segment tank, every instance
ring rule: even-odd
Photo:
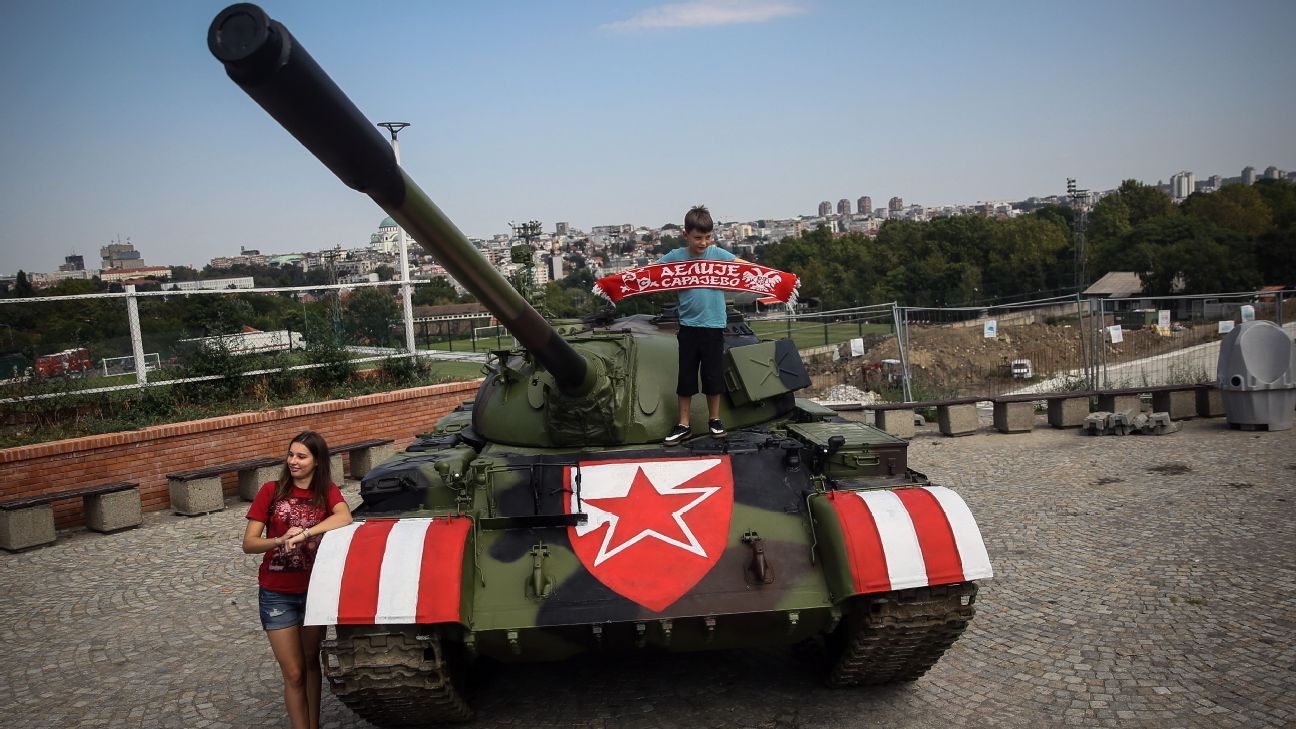
[[[478,393],[363,478],[355,524],[322,537],[308,595],[307,623],[337,627],[322,649],[331,691],[360,716],[383,727],[471,719],[468,681],[474,661],[557,661],[585,652],[606,652],[611,671],[621,650],[689,651],[808,644],[820,652],[824,681],[837,688],[914,681],[934,664],[974,618],[977,581],[991,577],[991,565],[974,518],[962,498],[909,467],[906,441],[795,396],[810,381],[792,340],[760,341],[735,311],[728,318],[722,415],[730,433],[717,439],[695,426],[695,435],[676,447],[661,444],[677,419],[675,317],[672,313],[549,323],[478,252],[399,166],[387,142],[285,28],[254,5],[239,4],[218,13],[209,30],[209,47],[234,81],[348,186],[370,195],[510,330],[518,346],[491,353]],[[690,422],[706,423],[703,398],[697,397]]]

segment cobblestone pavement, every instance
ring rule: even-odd
[[[1039,427],[1030,435],[981,434],[948,440],[923,429],[910,448],[910,464],[963,494],[980,523],[997,574],[982,586],[978,615],[965,635],[925,678],[906,686],[832,692],[818,685],[806,658],[791,649],[623,659],[588,657],[560,664],[493,668],[477,698],[479,727],[683,727],[1038,726],[1264,727],[1296,724],[1296,538],[1296,429],[1275,433],[1231,432],[1218,420],[1191,422],[1171,436],[1091,437]],[[119,534],[65,533],[54,546],[0,557],[0,724],[7,729],[35,727],[284,727],[279,675],[255,614],[255,559],[238,550],[246,505],[233,501],[225,512],[194,519],[150,514],[142,527]],[[368,726],[326,694],[324,727]]]

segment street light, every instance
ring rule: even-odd
[[[405,232],[402,226],[398,223],[398,240],[402,281],[401,290],[406,349],[411,354],[416,352],[412,315],[412,300],[408,256]],[[391,137],[391,142],[397,165],[400,166],[400,152],[398,138],[398,133],[411,124],[404,122],[382,122],[377,125],[387,129]]]

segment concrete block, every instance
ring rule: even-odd
[[[1138,395],[1111,395],[1099,395],[1097,410],[1116,413],[1130,411],[1138,412],[1141,408],[1140,399]]]
[[[187,480],[169,479],[168,484],[171,506],[178,515],[195,516],[222,510],[224,509],[224,496],[220,476]]]
[[[239,496],[246,501],[253,501],[261,486],[268,482],[277,480],[283,470],[283,464],[279,463],[273,465],[239,471],[238,475],[239,481]]]
[[[1108,433],[1116,435],[1127,435],[1132,432],[1130,411],[1115,412],[1110,416]]]
[[[947,405],[938,406],[938,423],[940,432],[946,436],[960,436],[974,434],[980,426],[975,402],[963,404]]]
[[[1103,435],[1107,433],[1110,427],[1110,421],[1112,413],[1104,411],[1098,411],[1088,415],[1085,419],[1083,428],[1085,433],[1091,435]]]
[[[1150,417],[1150,433],[1157,435],[1164,435],[1177,432],[1182,428],[1182,422],[1172,421],[1169,413],[1161,412],[1154,412]]]
[[[1201,417],[1222,417],[1224,413],[1223,401],[1221,391],[1217,388],[1207,388],[1195,391],[1196,399],[1196,416]]]
[[[131,489],[84,497],[84,517],[87,528],[100,532],[109,532],[141,525],[141,500],[139,488]]]
[[[361,479],[374,467],[392,456],[394,452],[394,445],[387,444],[350,451],[350,474],[353,479]]]
[[[1010,433],[1029,432],[1033,429],[1035,420],[1034,403],[1030,401],[1024,402],[995,402],[993,412],[993,423],[995,428],[1003,433]]]
[[[897,437],[904,438],[913,438],[916,432],[914,424],[914,411],[910,409],[897,409],[876,411],[877,427]]]
[[[1048,424],[1055,428],[1063,428],[1082,427],[1090,413],[1089,408],[1089,398],[1087,396],[1071,398],[1048,400]]]
[[[21,509],[9,510],[0,510],[0,548],[11,551],[15,551],[35,546],[54,542],[56,538],[52,504],[44,504]]]
[[[330,456],[330,475],[333,482],[338,485],[341,486],[345,477],[343,466],[343,458],[341,453]]]
[[[1183,390],[1185,391],[1153,392],[1152,407],[1153,412],[1166,412],[1172,420],[1180,420],[1194,418],[1197,414],[1197,393],[1193,390]]]

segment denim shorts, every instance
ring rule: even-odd
[[[303,625],[306,603],[306,594],[290,594],[271,591],[261,587],[259,591],[259,611],[263,629],[267,631],[299,626]]]

